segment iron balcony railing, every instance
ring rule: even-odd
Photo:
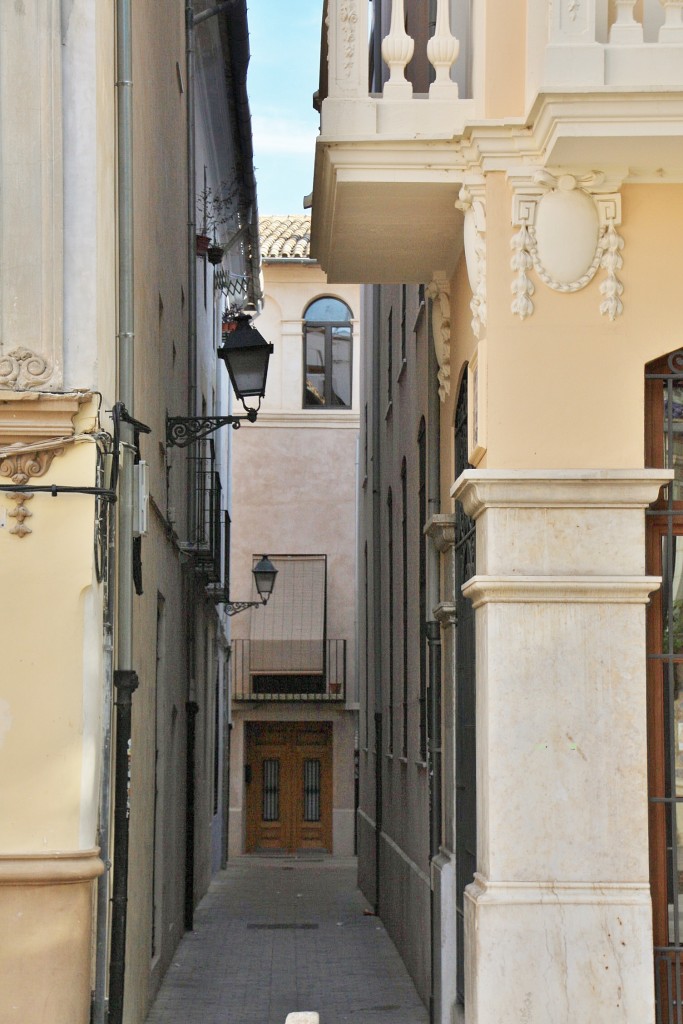
[[[232,641],[232,694],[235,701],[291,701],[344,702],[346,698],[346,639],[310,640],[260,640],[238,639]]]
[[[219,513],[220,521],[220,533],[222,540],[222,548],[219,557],[221,561],[222,570],[218,580],[214,582],[208,582],[207,589],[208,594],[216,604],[229,602],[230,566],[230,540],[231,520],[227,509],[221,509]]]
[[[221,520],[222,488],[220,476],[215,467],[215,451],[213,441],[209,441],[202,453],[194,457],[196,486],[195,503],[195,532],[190,545],[190,549],[195,559],[195,564],[198,572],[205,577],[208,583],[215,584],[221,582],[223,565],[222,544],[223,529]]]

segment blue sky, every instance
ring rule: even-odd
[[[259,214],[301,213],[303,209],[303,196],[312,191],[313,177],[314,144],[319,124],[319,115],[312,109],[312,96],[318,86],[322,0],[251,0],[248,9],[251,55],[248,78],[248,89],[252,122]]]

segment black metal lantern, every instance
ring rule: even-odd
[[[235,319],[223,325],[223,344],[218,350],[218,356],[225,362],[234,392],[247,408],[244,398],[257,397],[259,400],[264,397],[269,358],[273,350],[272,344],[268,343],[253,325],[251,319],[245,313],[239,313]]]
[[[275,581],[278,571],[270,560],[267,555],[262,555],[261,559],[257,563],[252,570],[257,591],[265,605],[272,593]]]

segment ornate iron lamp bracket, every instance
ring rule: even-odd
[[[257,417],[257,410],[248,409],[246,415],[238,416],[198,417],[167,417],[166,424],[166,446],[185,447],[196,441],[200,440],[224,426],[232,426],[234,430],[240,427],[242,421],[255,422]]]
[[[232,616],[251,607],[261,606],[266,604],[266,602],[262,600],[257,601],[229,602],[225,604],[225,609],[228,616]]]

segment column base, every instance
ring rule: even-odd
[[[65,854],[13,856],[0,856],[0,1021],[7,1024],[86,1024],[90,1020],[93,905],[95,893],[94,880],[105,870],[97,850]]]
[[[574,1024],[578,1021],[608,1022],[612,1024],[654,1024],[650,888],[645,884],[537,883],[490,882],[478,874],[465,893],[466,965],[466,1024]]]

